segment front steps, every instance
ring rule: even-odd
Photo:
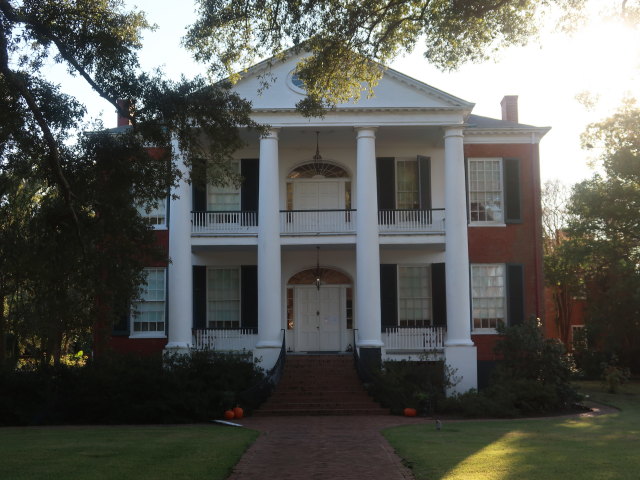
[[[287,355],[283,376],[270,398],[253,414],[261,416],[306,415],[382,415],[389,414],[388,410],[381,407],[367,394],[357,375],[352,355]]]

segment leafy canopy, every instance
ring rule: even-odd
[[[444,69],[453,69],[465,62],[480,62],[492,57],[498,50],[507,46],[524,44],[537,30],[537,15],[543,10],[556,5],[573,14],[579,11],[587,0],[312,0],[199,0],[199,18],[183,40],[198,61],[210,63],[213,74],[231,74],[238,68],[245,68],[260,58],[271,56],[290,48],[311,52],[297,66],[296,72],[305,85],[308,96],[298,107],[307,113],[317,113],[319,108],[332,106],[359,97],[364,87],[369,93],[382,76],[382,68],[378,63],[384,64],[401,54],[412,51],[419,42],[424,42],[425,56],[428,61]]]

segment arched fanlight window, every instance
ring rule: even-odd
[[[299,166],[290,172],[287,178],[292,179],[326,178],[349,178],[349,176],[345,169],[337,165],[325,162],[311,162]]]

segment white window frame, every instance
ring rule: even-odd
[[[160,298],[156,298],[152,300],[144,298],[148,294],[147,285],[142,285],[141,288],[140,300],[133,303],[130,315],[130,338],[166,338],[167,321],[166,314],[167,282],[167,271],[166,267],[150,267],[143,269],[147,278],[151,272],[159,273],[162,280],[162,285]],[[144,312],[140,310],[143,305],[156,305],[155,312],[160,313],[163,325],[163,330],[136,330],[136,324],[145,324],[156,323],[159,321],[152,322],[137,320]]]
[[[484,263],[482,264],[471,264],[471,279],[472,327],[473,333],[485,333],[494,334],[497,332],[496,328],[499,322],[505,325],[507,324],[507,293],[506,264],[496,263]],[[500,282],[495,282],[489,281],[482,285],[474,284],[474,270],[485,269],[501,268],[501,275],[492,277],[496,279],[501,278]],[[479,321],[487,320],[487,325],[476,326],[476,312],[481,309],[484,310],[502,310],[502,315],[479,317]],[[502,288],[502,295],[498,296],[490,289]],[[500,299],[501,299],[500,305],[494,302],[494,306],[491,306],[490,301]],[[502,283],[498,286],[494,283]],[[478,290],[484,289],[482,293]]]
[[[467,181],[469,221],[470,225],[474,226],[506,226],[505,221],[505,205],[504,182],[504,165],[503,158],[499,157],[471,157],[467,159]],[[477,164],[482,163],[486,165],[488,162],[497,163],[499,169],[498,190],[487,190],[485,181],[485,188],[481,189],[474,185],[474,178],[472,178],[472,164]],[[474,219],[475,213],[472,206],[481,204],[488,205],[487,199],[492,193],[499,195],[500,208],[495,210],[499,213],[499,219]],[[474,201],[474,194],[486,196],[484,201]]]
[[[217,266],[213,267],[207,267],[206,294],[206,328],[227,329],[238,329],[242,328],[241,275],[241,268],[238,266]],[[210,285],[210,272],[215,270],[233,270],[237,271],[237,277],[238,281],[237,286],[237,298],[220,300],[214,299],[211,298],[212,288]],[[237,302],[237,320],[226,321],[224,320],[216,320],[211,318],[211,303],[216,302],[216,301]],[[233,323],[237,322],[237,325],[226,326],[222,325],[216,325],[216,323]]]
[[[397,267],[397,309],[398,326],[403,327],[424,328],[433,326],[433,307],[431,269],[431,265],[427,264],[404,264]],[[415,297],[403,297],[401,281],[402,276],[401,269],[413,269],[418,268],[423,270],[425,277],[425,288],[423,296]],[[402,318],[403,306],[403,301],[410,302],[417,302],[424,301],[427,303],[426,312],[428,318],[418,319],[414,319]],[[422,323],[419,326],[416,322]]]
[[[158,199],[158,207],[154,208],[152,207],[147,213],[147,205],[139,205],[136,207],[140,216],[147,220],[152,228],[155,230],[167,230],[167,207],[168,203],[167,198]]]

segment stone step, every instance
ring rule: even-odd
[[[259,416],[329,416],[334,415],[338,416],[357,415],[389,415],[389,411],[381,407],[376,408],[348,409],[298,409],[278,410],[260,409],[254,412],[254,415]]]

